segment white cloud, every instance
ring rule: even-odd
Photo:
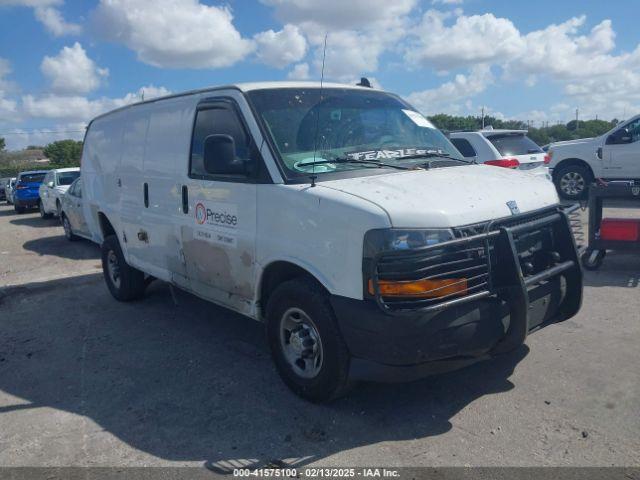
[[[82,27],[78,24],[72,23],[65,21],[62,15],[58,9],[51,7],[37,7],[34,12],[36,17],[54,36],[75,35],[79,35],[82,31]]]
[[[516,82],[529,87],[537,86],[542,79],[554,82],[565,95],[565,101],[579,107],[586,115],[619,116],[625,111],[640,111],[640,45],[631,53],[615,53],[615,32],[611,21],[607,19],[601,21],[585,33],[586,16],[575,17],[559,24],[551,24],[544,28],[524,34],[509,19],[496,17],[492,14],[466,16],[460,11],[446,13],[436,10],[428,10],[417,27],[413,30],[406,45],[404,57],[409,67],[430,67],[438,71],[450,71],[454,69],[484,65],[499,67],[503,71],[501,81],[507,84]],[[460,83],[454,80],[440,87],[446,92]],[[430,96],[416,96],[424,101],[437,99]]]
[[[452,5],[460,5],[464,3],[464,0],[432,0],[432,4]]]
[[[291,71],[287,74],[287,78],[293,80],[307,80],[310,78],[309,71],[309,63],[301,63],[295,65]]]
[[[86,123],[64,123],[55,125],[47,129],[41,129],[27,130],[20,128],[15,128],[8,130],[9,135],[6,135],[7,150],[19,150],[31,145],[36,145],[43,146],[54,141],[66,139],[82,140],[85,132]]]
[[[430,115],[443,112],[450,113],[456,113],[460,111],[462,107],[461,102],[466,99],[473,97],[485,91],[495,80],[490,68],[488,65],[477,65],[472,68],[467,75],[458,74],[450,81],[443,83],[439,87],[409,94],[406,98],[413,105],[425,115]]]
[[[421,23],[414,29],[415,39],[409,43],[405,56],[408,65],[422,65],[441,70],[449,70],[454,68],[468,66],[480,63],[501,63],[512,58],[523,50],[524,44],[519,31],[509,19],[497,18],[492,14],[465,16],[458,16],[450,27],[444,24],[450,15],[434,10],[429,10],[424,14]]]
[[[270,30],[257,34],[253,37],[256,43],[256,57],[263,63],[276,68],[283,68],[292,63],[300,61],[305,56],[307,48],[307,42],[297,26],[286,24],[283,29],[277,32]]]
[[[0,0],[0,6],[16,6],[29,7],[33,8],[36,19],[42,23],[47,29],[51,33],[55,36],[72,35],[79,35],[82,31],[82,27],[77,24],[65,21],[61,13],[58,8],[64,4],[63,0]]]
[[[330,30],[343,29],[356,29],[368,26],[375,23],[383,23],[391,19],[405,15],[410,12],[417,3],[417,0],[321,0],[259,0],[265,4],[275,8],[276,16],[283,21],[298,24],[311,22]]]
[[[24,113],[28,116],[36,118],[59,119],[70,121],[87,122],[96,116],[111,110],[142,100],[143,91],[145,101],[159,96],[169,95],[170,91],[163,87],[149,86],[140,88],[137,92],[128,94],[120,98],[110,98],[104,97],[92,100],[86,97],[77,95],[63,95],[49,94],[40,96],[26,95],[22,97],[22,106]]]
[[[108,39],[125,45],[137,53],[138,58],[144,62],[158,67],[177,68],[215,68],[228,67],[245,58],[255,48],[250,40],[244,39],[232,23],[233,17],[229,8],[204,5],[197,0],[157,0],[153,2],[146,0],[102,0],[93,14],[93,19],[99,31]]]
[[[14,89],[13,83],[7,80],[6,78],[12,71],[12,69],[9,61],[0,57],[0,123],[3,123],[17,113],[17,101],[5,97]]]
[[[313,71],[308,74],[315,78],[320,78],[325,34],[328,34],[325,69],[325,78],[330,80],[347,81],[378,70],[380,56],[385,52],[396,48],[397,44],[407,33],[408,15],[417,4],[418,0],[321,0],[260,0],[261,2],[274,8],[276,17],[286,23],[295,24],[306,37],[310,47],[313,51],[310,65]]]
[[[41,64],[41,72],[49,79],[53,91],[59,93],[87,93],[98,88],[103,80],[108,76],[108,69],[98,67],[93,60],[89,58],[80,43],[76,42],[72,47],[65,47],[54,57],[45,56]]]

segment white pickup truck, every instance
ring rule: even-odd
[[[571,200],[584,198],[587,194],[589,184],[596,178],[611,180],[616,179],[640,179],[640,114],[622,123],[603,135],[599,137],[552,143],[549,147],[548,152],[551,158],[549,166],[552,171],[552,177],[559,193],[563,198]]]
[[[102,264],[106,283],[114,298],[125,302],[142,297],[148,281],[155,277],[264,323],[276,366],[285,383],[301,396],[318,402],[339,396],[353,380],[408,380],[462,366],[520,346],[530,331],[574,315],[582,302],[582,276],[566,214],[560,207],[554,187],[548,180],[510,169],[474,164],[464,159],[442,133],[399,96],[373,89],[349,85],[281,82],[244,84],[198,90],[128,106],[93,119],[87,131],[82,158],[83,208],[90,236],[102,245]]]

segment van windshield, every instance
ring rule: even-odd
[[[313,172],[317,174],[376,167],[376,162],[389,168],[424,163],[426,158],[445,156],[456,160],[455,165],[465,161],[447,138],[424,117],[397,97],[383,92],[343,88],[324,88],[321,95],[320,88],[280,88],[250,91],[248,96],[270,136],[288,177],[307,176]],[[340,159],[336,164],[330,161]]]

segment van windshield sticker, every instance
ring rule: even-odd
[[[446,153],[439,149],[427,148],[401,148],[397,149],[391,149],[375,150],[352,152],[346,154],[347,158],[355,160],[375,160],[399,158],[404,157],[418,155],[426,155],[431,153],[438,154],[442,154]]]
[[[421,127],[436,129],[436,128],[428,119],[418,112],[410,110],[402,109],[403,113],[417,125]]]

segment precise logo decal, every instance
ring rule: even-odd
[[[195,216],[197,223],[201,225],[205,223],[207,219],[207,215],[206,208],[202,203],[198,203],[195,208]]]
[[[237,214],[237,209],[235,205],[223,204],[217,204],[210,207],[205,206],[202,202],[196,203],[195,212],[195,217],[197,224],[202,225],[206,224],[213,226],[218,226],[230,228],[236,228],[239,221]]]

